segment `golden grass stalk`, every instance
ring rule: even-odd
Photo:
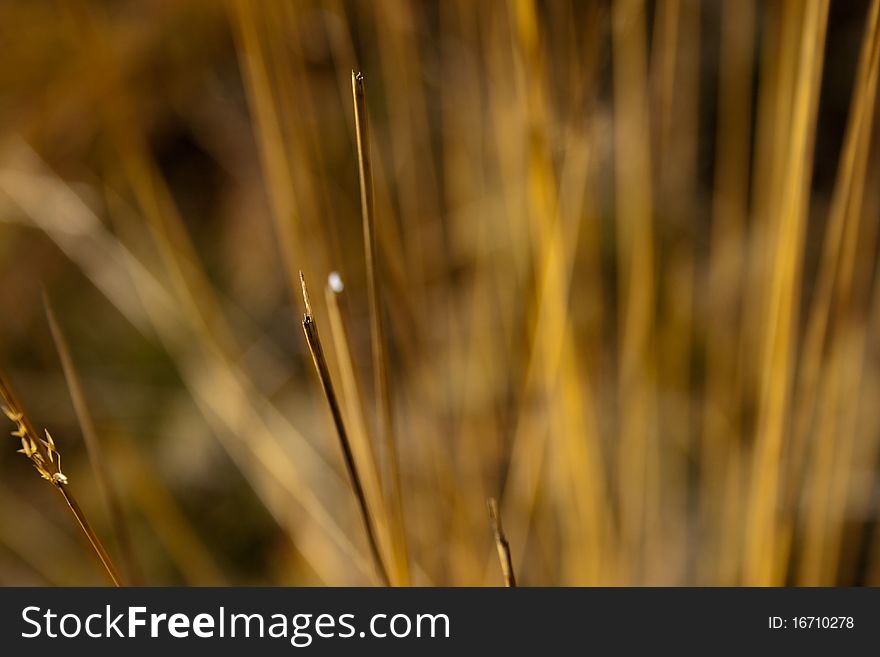
[[[701,501],[703,520],[714,546],[701,565],[707,581],[727,584],[736,581],[738,547],[735,537],[738,533],[736,509],[740,506],[738,462],[735,439],[740,429],[739,411],[743,393],[739,381],[742,371],[739,355],[741,331],[730,331],[731,325],[740,327],[742,314],[741,288],[747,265],[746,232],[748,224],[749,146],[752,128],[751,113],[756,21],[756,8],[753,0],[725,0],[721,7],[725,30],[721,33],[718,102],[717,146],[709,262],[705,286],[714,310],[706,315],[706,367],[705,400],[702,411],[701,481]]]
[[[506,587],[516,587],[517,585],[509,544],[503,529],[502,521],[496,498],[489,498],[487,503],[490,522],[493,532],[497,551]]]
[[[70,489],[68,477],[61,470],[61,457],[49,432],[45,430],[45,439],[39,438],[33,424],[25,413],[8,383],[0,372],[0,397],[3,403],[2,412],[16,425],[12,435],[21,441],[21,452],[29,459],[41,477],[52,484],[64,498],[77,523],[98,557],[115,586],[123,586],[122,580],[109,555],[88,521]]]
[[[389,486],[394,523],[394,538],[396,575],[399,583],[405,585],[409,583],[409,570],[407,541],[404,523],[402,495],[390,389],[386,365],[384,325],[382,311],[380,270],[376,245],[376,230],[374,212],[372,167],[364,78],[361,73],[352,71],[352,89],[357,142],[360,190],[371,328],[372,359],[378,410],[379,433],[384,441],[389,465]]]
[[[136,584],[141,580],[140,569],[133,550],[130,533],[119,494],[101,450],[94,421],[87,403],[81,380],[72,358],[66,338],[58,322],[47,294],[44,291],[43,298],[45,312],[55,346],[59,357],[75,411],[100,493],[106,503],[117,542],[122,555],[129,581]]]
[[[779,191],[779,222],[772,252],[772,276],[765,328],[756,447],[753,455],[743,569],[745,583],[753,585],[783,584],[785,562],[790,534],[778,514],[784,448],[791,411],[789,403],[793,364],[792,357],[797,345],[796,322],[803,264],[806,214],[805,204],[812,167],[813,143],[829,4],[826,0],[806,4],[801,22],[801,40],[797,64],[794,70],[796,81],[793,92],[794,110],[790,124],[789,157],[784,183]]]
[[[804,542],[798,564],[798,584],[811,586],[833,584],[837,573],[843,529],[844,508],[853,504],[847,497],[853,475],[852,455],[857,432],[854,425],[860,403],[858,393],[865,361],[865,334],[870,324],[853,324],[851,319],[861,311],[854,302],[855,291],[854,268],[858,258],[858,241],[874,242],[858,227],[862,217],[880,62],[880,0],[873,0],[868,12],[842,152],[830,208],[814,298],[805,334],[797,399],[800,403],[795,410],[786,502],[802,514]]]
[[[298,226],[308,213],[301,208],[303,200],[297,196],[292,180],[291,155],[286,147],[282,122],[277,100],[280,91],[272,87],[270,64],[265,44],[272,32],[279,29],[277,20],[267,20],[260,31],[260,9],[267,13],[268,7],[240,0],[231,0],[228,5],[233,36],[236,40],[242,75],[248,92],[247,97],[253,121],[253,126],[260,152],[261,162],[267,181],[266,188],[271,206],[271,212],[280,251],[291,288],[291,293],[295,295],[297,264],[308,261],[308,252],[299,246],[302,242],[297,236]],[[307,94],[299,92],[298,99]]]
[[[651,374],[655,366],[656,317],[654,311],[657,293],[653,195],[651,171],[649,117],[647,113],[646,28],[646,3],[635,0],[616,0],[612,9],[613,86],[615,109],[614,135],[615,147],[615,200],[618,215],[617,254],[619,270],[619,407],[626,410],[619,416],[618,486],[621,540],[637,577],[645,558],[646,529],[657,522],[656,506],[659,500],[656,425],[656,393]]]
[[[381,476],[378,462],[368,428],[364,409],[362,389],[351,352],[349,334],[340,303],[340,298],[343,294],[344,284],[338,273],[334,272],[330,277],[325,288],[325,296],[333,345],[337,358],[342,385],[342,395],[356,464],[363,464],[360,470],[368,503],[373,517],[377,520],[378,539],[386,555],[390,555],[391,546],[386,542],[390,540],[389,532],[392,526],[392,519],[388,517],[388,511],[382,492]]]
[[[575,213],[583,199],[572,202],[572,176],[581,181],[588,178],[592,151],[589,139],[566,154],[557,173],[553,163],[551,142],[546,123],[550,103],[538,7],[532,0],[518,3],[514,12],[516,41],[521,60],[515,60],[522,68],[523,126],[532,136],[527,145],[524,185],[527,191],[528,244],[536,270],[534,323],[523,391],[540,390],[545,399],[550,430],[546,434],[536,430],[523,418],[518,418],[504,502],[507,508],[517,502],[506,493],[521,488],[519,484],[539,462],[533,456],[550,444],[551,467],[560,475],[546,479],[558,488],[559,504],[572,512],[561,511],[573,522],[566,524],[565,551],[578,557],[571,560],[571,578],[581,584],[595,584],[602,578],[608,537],[604,488],[605,473],[600,452],[589,371],[578,366],[576,334],[572,326],[569,297],[579,233],[583,224]],[[517,505],[516,522],[507,528],[518,544],[525,544],[539,484],[535,481],[526,504]],[[576,95],[588,97],[593,89],[586,84]],[[495,110],[503,111],[502,103]]]
[[[798,404],[793,421],[793,441],[791,475],[786,492],[790,499],[794,499],[800,487],[800,472],[805,455],[806,437],[811,430],[818,407],[820,376],[827,336],[833,331],[836,317],[833,311],[848,299],[852,280],[848,273],[855,259],[856,237],[862,209],[872,131],[880,57],[880,2],[874,0],[868,13],[843,147],[830,208],[814,298],[807,321],[801,358],[803,364],[798,380]]]
[[[332,382],[315,321],[312,315],[312,310],[304,278],[300,272],[302,293],[306,311],[302,323],[304,332],[319,379],[333,419],[342,450],[346,468],[359,508],[365,528],[371,553],[383,584],[389,586],[389,578],[379,551],[376,534],[361,480],[354,459],[350,443]]]

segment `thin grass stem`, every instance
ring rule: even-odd
[[[510,547],[503,529],[502,521],[496,498],[489,498],[487,503],[490,522],[493,532],[504,581],[506,587],[517,587]]]
[[[388,575],[379,551],[376,534],[361,480],[354,459],[350,443],[321,343],[316,323],[312,315],[312,310],[304,278],[300,271],[302,291],[306,311],[302,323],[304,332],[321,385],[333,419],[342,450],[346,469],[358,504],[365,528],[371,553],[383,585],[389,586]]]
[[[82,433],[88,456],[93,468],[99,490],[107,506],[111,522],[129,580],[137,584],[141,579],[140,569],[133,548],[130,533],[118,490],[102,453],[93,417],[88,406],[80,377],[72,358],[67,340],[58,322],[48,296],[44,290],[43,297],[44,307],[51,334],[59,357],[77,418]]]
[[[382,308],[380,270],[376,245],[376,231],[374,211],[372,168],[364,79],[361,73],[352,71],[352,88],[357,141],[360,190],[371,328],[371,337],[373,368],[378,409],[379,434],[384,441],[389,465],[389,487],[393,512],[397,578],[401,584],[409,584],[408,551],[404,519],[398,455],[395,437],[391,395],[386,365],[385,338]]]

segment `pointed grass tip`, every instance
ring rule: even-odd
[[[299,274],[303,298],[306,311],[305,316],[306,319],[311,319],[312,314],[312,310],[309,296],[304,277],[303,272],[300,270]]]

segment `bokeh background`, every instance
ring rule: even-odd
[[[877,1],[420,1],[4,0],[0,12],[0,363],[36,426],[51,430],[82,506],[128,582],[151,584],[363,585],[376,582],[337,441],[300,326],[299,269],[310,285],[315,313],[394,581],[419,585],[499,585],[501,581],[485,499],[498,496],[518,578],[525,585],[618,584],[880,584],[878,457],[880,378],[877,224],[880,214],[877,84],[880,44]],[[107,580],[54,489],[38,478],[11,437],[0,452],[0,584],[91,585]],[[390,513],[390,469],[375,392],[350,71],[364,73],[373,161],[379,273],[407,558]],[[119,541],[46,319],[44,292],[66,337],[130,541]],[[330,272],[338,273],[345,290],[324,294]]]

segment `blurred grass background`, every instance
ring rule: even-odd
[[[147,584],[368,584],[376,581],[333,429],[302,335],[297,271],[304,271],[348,425],[359,435],[358,467],[369,471],[368,439],[380,464],[365,487],[380,522],[388,502],[389,462],[376,400],[350,71],[364,72],[372,143],[379,271],[408,554],[405,570],[393,521],[381,522],[383,555],[396,565],[395,583],[477,585],[501,583],[484,500],[498,496],[519,581],[528,585],[611,584],[880,584],[878,457],[880,372],[876,273],[880,178],[876,101],[880,43],[877,0],[439,1],[5,1],[0,4],[0,360],[35,424],[52,431],[83,507],[113,556],[122,562],[43,310],[42,290],[49,295],[79,371],[103,455],[124,506],[137,565],[125,578]],[[40,483],[11,440],[0,454],[0,583],[86,585],[105,580],[50,487]],[[321,292],[332,271],[345,283],[339,294]]]

